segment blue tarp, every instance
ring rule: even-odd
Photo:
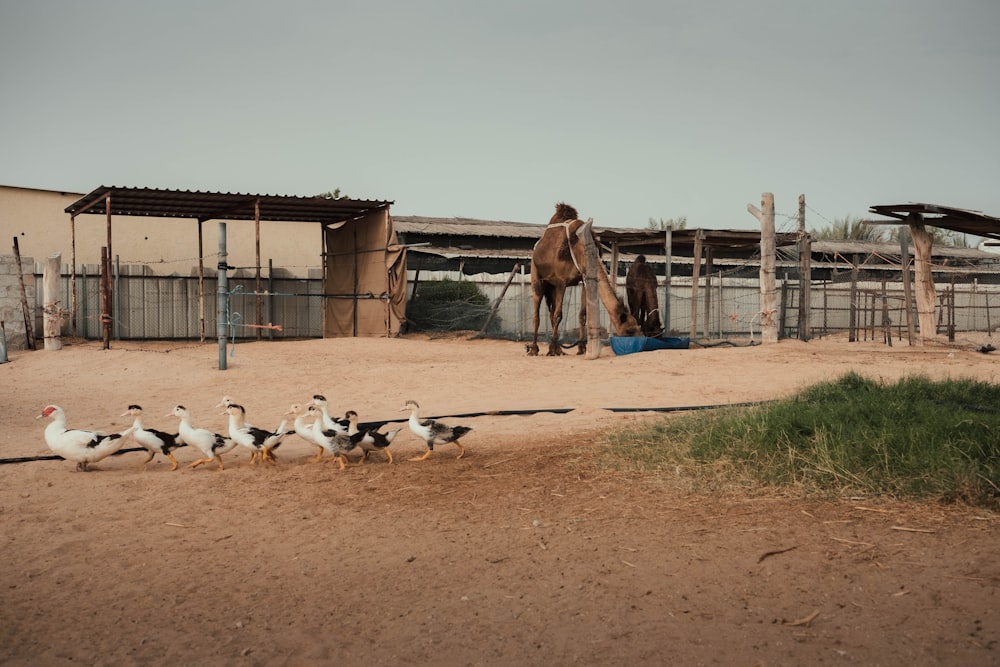
[[[643,336],[633,337],[610,336],[611,346],[616,355],[623,355],[637,352],[668,349],[689,349],[690,338],[684,337],[647,337]]]

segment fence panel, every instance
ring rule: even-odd
[[[114,336],[123,339],[198,339],[201,334],[198,279],[194,276],[143,276],[142,266],[126,268],[115,279]],[[230,278],[229,336],[238,339],[323,337],[322,278],[275,278],[264,283],[259,322],[254,278]],[[760,332],[759,291],[757,276],[746,273],[713,274],[710,287],[700,283],[696,304],[691,304],[691,278],[671,278],[668,332],[685,337],[691,332],[692,313],[696,319],[695,337],[712,339],[755,337]],[[852,308],[858,337],[883,338],[885,326],[898,338],[906,337],[902,284],[858,279],[853,287],[842,277],[834,280],[813,282],[809,324],[814,337],[850,330]],[[528,271],[522,269],[505,289],[510,274],[480,274],[469,276],[447,271],[421,272],[419,281],[460,280],[474,282],[492,305],[499,303],[491,335],[516,340],[529,340],[533,329],[533,298]],[[973,276],[966,283],[938,284],[938,333],[947,333],[953,321],[955,331],[992,332],[996,325],[999,286],[979,284]],[[100,274],[97,265],[85,265],[77,272],[78,335],[88,339],[101,339]],[[797,337],[798,281],[790,280],[781,291],[782,337]],[[562,341],[577,340],[582,288],[569,288],[563,306]],[[216,338],[217,281],[214,276],[204,279],[204,329],[207,338]],[[69,267],[64,267],[60,285],[67,314],[71,305]],[[552,332],[544,303],[540,309],[539,337],[546,341]],[[42,290],[35,290],[36,331],[41,331]],[[602,330],[611,331],[609,316],[602,306],[600,313]],[[412,297],[414,273],[408,275],[408,296]],[[617,279],[617,292],[624,296],[624,278]],[[70,333],[69,317],[63,324],[64,336]],[[40,284],[42,271],[40,265],[34,271]],[[258,328],[271,323],[282,328]],[[662,277],[658,293],[663,298]]]

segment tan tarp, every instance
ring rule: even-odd
[[[358,336],[362,337],[395,336],[399,334],[401,322],[405,320],[406,280],[405,250],[399,246],[388,210],[379,210],[357,220],[348,221],[333,229],[325,228],[324,291],[326,295],[324,311],[324,337]]]

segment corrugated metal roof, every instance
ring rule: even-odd
[[[542,224],[500,221],[489,221],[465,218],[440,218],[413,216],[393,216],[394,227],[398,232],[431,236],[458,236],[504,238],[540,238],[548,224]],[[672,246],[677,247],[693,247],[695,235],[699,232],[704,234],[703,245],[719,248],[746,249],[760,246],[760,231],[747,230],[679,229],[672,232]],[[663,241],[664,231],[649,229],[595,227],[594,231],[603,243],[617,242],[621,246],[652,245]],[[792,244],[797,239],[795,234],[777,233],[776,244],[780,246]]]
[[[870,212],[897,219],[893,221],[869,221],[881,224],[900,224],[908,221],[910,215],[919,215],[925,225],[935,226],[966,234],[996,239],[1000,239],[1000,219],[978,211],[925,203],[911,203],[896,205],[877,205],[869,207]]]
[[[101,186],[65,208],[65,212],[72,215],[89,214],[106,215],[109,201],[111,215],[208,220],[255,220],[255,206],[259,205],[259,219],[269,221],[292,221],[334,223],[357,218],[375,210],[388,208],[392,201],[340,199],[278,195],[207,192],[197,191],[107,186]]]

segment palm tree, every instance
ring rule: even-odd
[[[883,226],[867,224],[862,218],[847,217],[835,219],[826,227],[809,231],[814,240],[850,240],[868,242],[884,242],[888,241],[888,235]]]

